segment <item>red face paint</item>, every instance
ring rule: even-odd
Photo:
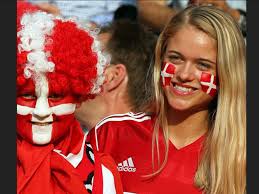
[[[209,73],[202,72],[200,79],[200,82],[202,87],[202,91],[203,91],[207,94],[208,94],[212,97],[214,97],[217,93],[217,89],[216,76],[213,75]]]
[[[17,86],[17,95],[16,100],[17,104],[30,107],[32,108],[35,107],[36,103],[35,88],[35,86],[32,80],[33,79],[28,79],[26,83],[27,84],[25,84],[21,86]]]
[[[16,121],[17,133],[23,138],[27,141],[32,143],[32,125],[31,120],[32,116],[31,114],[29,115],[21,115],[17,114],[16,117]]]
[[[172,78],[175,73],[175,68],[174,64],[167,62],[163,62],[162,68],[161,75],[162,86],[164,87],[170,85],[171,81]]]
[[[59,116],[53,115],[53,121],[54,121],[52,125],[53,129],[52,132],[52,136],[51,143],[56,142],[63,137],[67,135],[69,135],[71,127],[78,123],[77,122],[76,118],[75,120],[74,114],[69,114],[71,115],[65,115]]]

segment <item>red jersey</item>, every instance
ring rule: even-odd
[[[124,192],[147,194],[202,194],[201,190],[194,186],[194,176],[197,169],[199,156],[204,136],[201,137],[194,142],[178,150],[170,141],[169,146],[169,153],[166,166],[160,174],[151,179],[144,178],[143,176],[152,173],[152,134],[154,122],[154,118],[151,116],[144,113],[139,113],[135,114],[130,112],[130,113],[112,115],[105,118],[94,127],[88,134],[88,138],[96,150],[109,154],[114,158],[121,176]],[[163,137],[160,134],[159,141],[162,149],[160,152],[161,162],[164,155]]]

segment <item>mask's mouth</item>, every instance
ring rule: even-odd
[[[50,125],[54,122],[33,122],[32,120],[31,124],[32,122],[32,125],[45,126]]]

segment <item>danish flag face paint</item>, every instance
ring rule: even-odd
[[[175,66],[171,63],[167,62],[163,62],[161,74],[162,86],[165,87],[169,85],[170,85],[171,81],[171,78],[172,80],[174,73],[175,75]]]
[[[202,91],[203,91],[207,94],[208,94],[212,97],[214,97],[217,93],[217,89],[216,76],[213,75],[209,73],[203,72],[202,73],[200,79],[200,85],[201,83]]]
[[[28,92],[21,89],[20,94],[17,98],[17,132],[24,138],[28,141],[32,143],[41,145],[49,143],[54,142],[67,133],[70,125],[75,120],[73,114],[75,110],[76,105],[72,103],[74,100],[72,96],[65,96],[56,99],[48,97],[49,95],[48,82],[45,76],[43,76],[36,81],[39,82],[35,84],[35,91]]]

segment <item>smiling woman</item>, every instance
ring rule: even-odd
[[[245,48],[244,39],[238,25],[231,16],[218,9],[211,6],[193,6],[187,8],[172,18],[168,24],[160,34],[156,49],[154,72],[154,80],[157,118],[153,135],[152,152],[153,164],[159,164],[148,177],[156,177],[173,168],[183,170],[175,170],[170,174],[175,193],[191,193],[222,194],[244,194],[246,186],[246,113],[245,109],[246,105],[246,75]],[[177,155],[172,153],[172,145],[177,151]],[[186,179],[192,180],[186,185]],[[189,173],[185,169],[189,169]]]

